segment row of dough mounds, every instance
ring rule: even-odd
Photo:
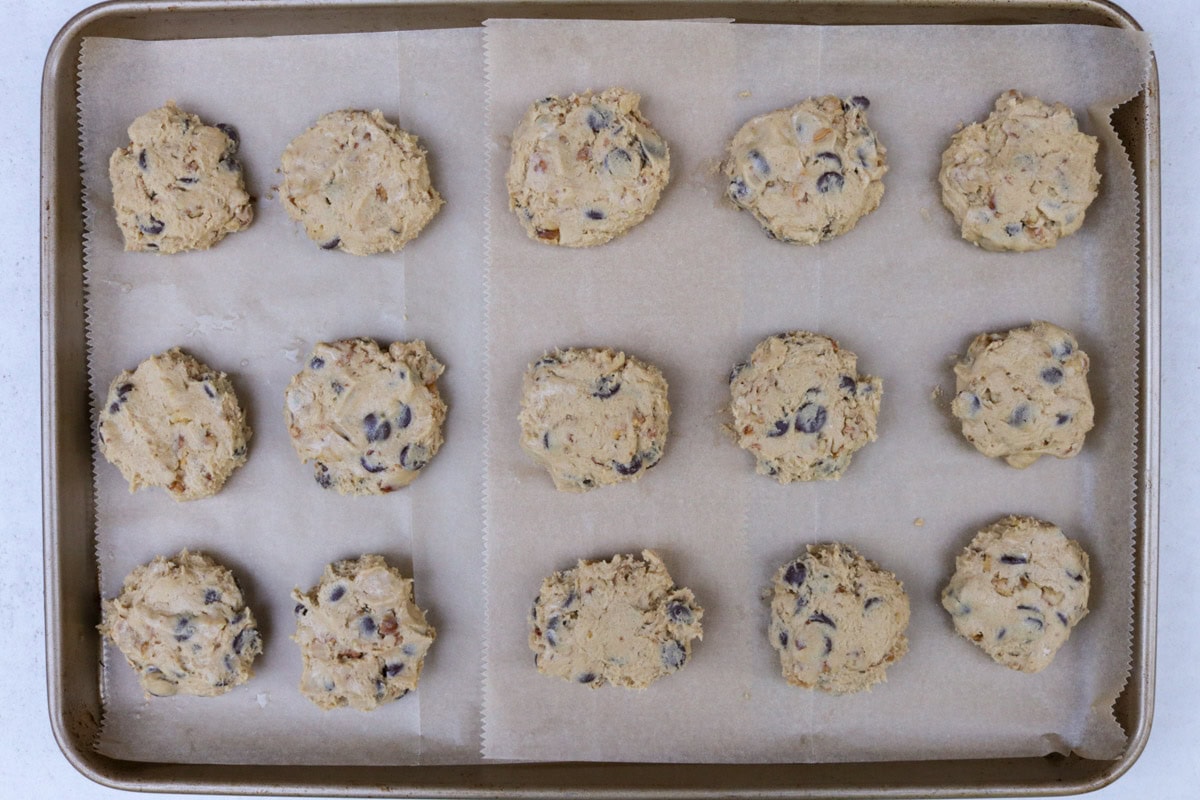
[[[693,641],[703,638],[703,609],[690,589],[677,587],[659,555],[647,549],[640,556],[619,554],[606,561],[586,561],[546,577],[530,611],[528,641],[540,673],[595,688],[609,684],[640,690],[684,667],[693,657]],[[118,596],[104,602],[101,630],[125,656],[148,696],[218,696],[249,680],[264,642],[233,573],[205,554],[183,551],[171,559],[160,557],[133,570]],[[897,577],[842,543],[816,544],[775,571],[766,637],[779,656],[783,679],[794,685],[841,695],[866,690],[886,679],[886,669],[908,651],[909,599]],[[303,660],[300,692],[321,709],[348,707],[369,711],[414,691],[436,633],[415,601],[413,583],[375,554],[328,565],[319,584],[306,592],[293,591],[297,643]],[[981,530],[957,558],[955,572],[941,595],[958,633],[984,650],[997,663],[1031,674],[1046,668],[1087,611],[1090,577],[1087,554],[1055,525],[1029,517],[1008,516]]]
[[[621,235],[651,215],[670,180],[669,144],[641,114],[639,94],[614,88],[535,101],[514,131],[506,179],[510,208],[528,235],[537,242],[572,247],[599,246]],[[1080,132],[1072,110],[1009,90],[999,97],[989,117],[954,134],[940,164],[942,199],[966,240],[991,251],[1024,251],[1048,248],[1079,228],[1098,188],[1097,139]],[[883,201],[887,150],[867,122],[868,98],[822,96],[750,119],[734,136],[721,167],[731,205],[751,213],[772,240],[812,245],[846,233]],[[361,255],[398,251],[419,234],[444,204],[431,182],[427,158],[416,137],[386,120],[379,111],[342,110],[326,114],[289,144],[282,155],[280,195],[286,211],[320,247]],[[254,215],[238,158],[239,137],[232,125],[208,125],[171,102],[136,119],[128,129],[130,143],[114,152],[109,163],[116,217],[127,249],[168,253],[209,248],[229,234],[248,228]]]
[[[422,341],[394,342],[385,350],[372,340],[359,338],[318,344],[286,390],[284,416],[293,445],[302,462],[312,461],[317,485],[351,495],[390,493],[414,481],[440,449],[447,410],[436,383],[444,368]],[[858,375],[856,355],[823,335],[800,330],[767,337],[729,374],[730,398],[727,428],[739,446],[755,456],[756,471],[782,482],[840,479],[856,451],[875,439],[884,386],[878,377]],[[522,449],[546,469],[558,490],[577,493],[640,478],[665,456],[670,416],[667,382],[658,367],[607,347],[549,351],[526,370],[519,418]],[[251,431],[230,379],[175,347],[114,378],[98,420],[100,450],[126,477],[132,491],[144,486],[161,486],[177,501],[213,496],[246,459]],[[1070,333],[1044,321],[1030,326],[976,337],[955,369],[957,388],[950,410],[961,421],[963,436],[984,454],[1023,469],[1047,454],[1063,459],[1079,454],[1095,415],[1087,382],[1089,360]]]

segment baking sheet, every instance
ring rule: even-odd
[[[482,304],[484,156],[481,30],[471,29],[317,37],[152,42],[103,39],[85,40],[81,62],[80,105],[87,218],[86,275],[92,402],[100,403],[113,376],[176,344],[231,375],[254,429],[248,462],[214,498],[177,505],[156,489],[130,494],[116,469],[96,457],[97,551],[103,596],[113,596],[133,566],[186,547],[208,551],[239,575],[266,639],[254,680],[219,698],[145,699],[121,656],[108,645],[103,674],[104,716],[98,751],[132,760],[235,763],[374,764],[469,762],[478,758],[482,618],[481,573]],[[387,341],[421,337],[448,367],[439,385],[449,405],[445,446],[411,488],[384,497],[352,498],[321,490],[291,448],[282,415],[284,388],[316,341],[363,335]],[[433,182],[447,200],[444,209],[403,253],[362,258],[320,250],[288,219],[275,195],[279,157],[288,142],[326,112],[342,108],[376,108],[417,136],[429,151]],[[326,562],[377,551],[415,577],[417,600],[438,632],[417,692],[370,714],[347,710],[323,712],[299,695],[300,656],[293,642],[291,588],[315,585]],[[258,197],[255,223],[209,251],[169,256],[125,252],[112,213],[106,160],[113,149],[126,145],[128,122],[170,98],[211,124],[222,120],[236,125],[251,194]]]
[[[1090,758],[1116,758],[1126,740],[1110,709],[1128,675],[1132,602],[1132,525],[1137,363],[1136,195],[1130,165],[1107,121],[1111,108],[1136,94],[1147,76],[1148,40],[1142,35],[1084,26],[863,28],[504,20],[487,23],[490,176],[488,375],[486,756],[501,759],[753,762],[917,759],[1040,755],[1074,750]],[[619,241],[580,252],[530,242],[508,212],[503,179],[507,137],[534,98],[614,85],[644,93],[643,112],[671,145],[673,179],[654,215]],[[1085,130],[1101,138],[1102,190],[1081,232],[1049,252],[988,254],[961,242],[935,182],[941,153],[957,124],[984,118],[998,94],[1009,87],[1073,106]],[[747,118],[822,93],[866,95],[891,168],[882,205],[850,234],[812,249],[768,241],[753,220],[724,206],[715,167],[729,138]],[[677,582],[692,588],[705,609],[705,638],[684,670],[644,692],[581,687],[537,674],[526,641],[526,613],[544,575],[586,559],[643,549],[658,548]],[[752,472],[752,461],[720,433],[728,372],[764,336],[796,327],[826,332],[860,355],[860,371],[885,380],[879,441],[862,450],[841,482],[781,486]],[[521,367],[555,346],[619,347],[661,366],[671,387],[672,433],[661,465],[639,482],[578,495],[560,494],[517,446]],[[836,698],[788,687],[765,636],[769,608],[759,597],[774,570],[812,541],[849,542],[903,579],[912,601],[911,651],[871,693]],[[1005,670],[957,636],[937,600],[958,552],[979,528],[1006,513],[1028,513],[1055,521],[1093,556],[1091,611],[1049,669],[1035,677]],[[1098,422],[1079,458],[1045,459],[1023,472],[984,458],[962,439],[947,409],[953,391],[952,361],[976,333],[1026,324],[1046,318],[1074,331],[1091,358]]]

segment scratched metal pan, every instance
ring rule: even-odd
[[[547,17],[607,19],[730,18],[740,22],[787,24],[1013,24],[1074,23],[1138,29],[1138,23],[1120,8],[1101,0],[1052,0],[1002,4],[985,0],[765,0],[483,1],[408,0],[382,5],[315,4],[305,0],[203,0],[199,2],[114,2],[90,8],[69,21],[56,37],[47,56],[42,86],[41,194],[43,478],[48,697],[52,729],[67,760],[84,775],[100,783],[129,790],[163,792],[440,797],[450,796],[637,797],[699,798],[740,797],[840,798],[993,796],[1083,793],[1113,782],[1131,766],[1146,745],[1153,713],[1156,615],[1159,446],[1160,250],[1159,98],[1156,68],[1145,91],[1118,110],[1113,120],[1132,160],[1140,198],[1140,367],[1133,670],[1115,709],[1130,738],[1127,752],[1114,762],[1065,757],[791,765],[543,763],[389,767],[234,765],[133,762],[106,757],[93,749],[101,717],[99,616],[83,292],[83,220],[76,84],[81,41],[91,36],[154,40],[338,33],[475,26],[492,17]]]

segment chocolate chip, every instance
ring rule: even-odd
[[[622,384],[619,378],[611,374],[604,374],[596,382],[592,392],[592,396],[597,398],[604,399],[610,398],[620,390]]]
[[[1073,417],[1070,413],[1058,413],[1056,416],[1056,420],[1055,424],[1058,426],[1062,426],[1065,425],[1071,421]]]
[[[221,131],[231,140],[235,148],[240,144],[240,138],[238,132],[232,125],[225,123],[218,123],[214,126]]]
[[[391,435],[391,425],[387,420],[380,421],[374,413],[366,415],[363,419],[363,426],[366,438],[368,442],[386,441]]]
[[[328,466],[321,462],[314,463],[314,476],[317,483],[324,489],[329,489],[332,485],[333,479]]]
[[[322,244],[321,243],[320,247],[326,250],[330,250],[334,249],[338,247],[340,243],[340,237],[335,237]]]
[[[836,630],[836,624],[828,616],[821,612],[815,612],[808,618],[808,622],[812,622],[826,625]]]
[[[346,592],[346,587],[340,584],[333,587],[329,592],[327,596],[328,601],[332,602],[336,602],[344,596]]]
[[[340,382],[336,381],[332,381],[330,385],[335,395],[341,395],[345,388]]]
[[[823,654],[827,655],[831,654],[833,647],[832,639],[828,636],[823,636],[825,645]]]
[[[589,684],[594,682],[598,676],[591,672],[586,672],[577,676],[575,680],[582,684]]]
[[[882,597],[871,597],[866,600],[864,604],[864,610],[868,610],[882,602]]]
[[[771,174],[771,168],[766,158],[757,150],[750,150],[747,155],[753,169],[762,176],[766,176]]]
[[[1026,564],[1028,563],[1028,558],[1022,555],[1002,555],[1000,559],[1002,563],[1011,565]]]
[[[778,634],[778,641],[781,647],[786,648],[788,644],[789,640],[789,636],[787,630],[781,630]]]
[[[1023,230],[1024,226],[1021,222],[1007,224],[1004,229],[1006,234],[1011,237],[1018,235]]]
[[[294,608],[294,614],[297,616],[303,616],[307,615],[308,611],[307,606],[303,603],[297,603]]]
[[[1005,637],[1006,633],[1006,628],[1000,628],[997,633],[996,640],[999,641]]]
[[[148,170],[147,151],[143,148],[139,153],[137,160],[137,164],[142,171]]]
[[[406,665],[402,662],[387,663],[383,668],[383,675],[387,678],[392,678],[398,676],[404,669]]]
[[[1052,346],[1051,351],[1053,356],[1059,360],[1063,360],[1070,355],[1075,350],[1071,342],[1064,340]]]
[[[367,460],[367,456],[365,455],[360,458],[360,464],[364,470],[369,473],[376,474],[385,471],[388,467],[384,464],[376,464]],[[407,445],[405,449],[407,451]]]
[[[787,433],[790,428],[790,420],[785,419],[783,420],[777,420],[774,424],[772,428],[768,430],[766,435],[773,438],[781,436]]]
[[[819,153],[814,157],[819,160],[826,161],[834,165],[836,170],[841,170],[842,166],[842,160],[837,154],[827,151]]]
[[[127,399],[129,393],[134,389],[134,385],[131,383],[124,383],[117,388],[117,397],[119,402],[124,403]]]
[[[750,195],[750,189],[743,179],[739,178],[732,180],[727,189],[728,196],[735,202],[744,202]]]
[[[655,135],[647,131],[642,136],[639,140],[639,144],[642,150],[650,156],[656,159],[661,159],[665,157],[667,152],[665,143]]]
[[[1034,617],[1026,617],[1024,621],[1032,627],[1036,627],[1039,631],[1044,628],[1044,624],[1042,620]]]
[[[1019,428],[1023,427],[1029,423],[1032,417],[1033,411],[1029,404],[1025,403],[1021,403],[1012,411],[1008,419],[1008,425]]]
[[[784,582],[791,586],[798,588],[802,586],[805,582],[807,577],[807,569],[803,561],[797,560],[788,565],[783,576]]]
[[[198,178],[194,176],[182,176],[177,179],[178,183],[186,185],[190,185],[194,184],[198,182]]]
[[[966,414],[968,418],[973,418],[978,415],[982,408],[982,404],[980,399],[975,393],[962,393],[961,397],[966,405]]]
[[[220,593],[215,589],[207,589],[204,595],[204,604],[208,605],[217,602],[220,598]]]
[[[642,467],[642,462],[639,456],[634,455],[632,459],[626,464],[615,461],[612,464],[614,470],[620,474],[626,476],[636,474]]]
[[[619,148],[615,148],[606,155],[603,162],[606,171],[615,176],[626,176],[631,174],[634,170],[631,156],[626,150]]]
[[[427,452],[425,447],[417,445],[405,445],[400,452],[399,460],[402,467],[407,470],[412,471],[418,471],[424,468],[428,462],[426,455]]]
[[[149,223],[140,223],[139,228],[141,232],[147,235],[157,235],[162,233],[165,227],[165,223],[152,215],[149,215]]]
[[[1069,627],[1069,619],[1064,613],[1060,611],[1056,611],[1056,615],[1060,622],[1065,626]]]
[[[827,193],[833,191],[841,191],[844,186],[844,176],[839,172],[831,171],[823,173],[817,180],[816,185],[818,191],[822,193]]]
[[[174,630],[174,637],[177,642],[188,641],[195,633],[195,627],[191,625],[191,619],[185,615],[181,615],[177,620]]]
[[[676,670],[683,666],[687,658],[687,654],[684,648],[678,641],[672,640],[663,645],[661,651],[661,659],[664,667],[670,670]]]
[[[319,370],[325,366],[325,360],[319,357],[313,357],[310,362],[310,368],[315,370]]]
[[[816,403],[809,402],[802,405],[797,412],[795,418],[795,427],[798,432],[813,434],[821,430],[827,421],[827,412],[825,407]]]
[[[216,395],[211,385],[207,383],[203,383],[203,387],[206,394],[210,399],[215,399]]]
[[[610,126],[612,116],[611,112],[606,109],[600,108],[593,106],[589,111],[587,115],[587,123],[593,132],[597,132]]]
[[[374,619],[370,616],[365,616],[360,619],[359,626],[361,633],[367,637],[374,637],[377,631],[377,627]]]
[[[589,209],[584,212],[585,217],[592,220],[603,220],[607,217],[603,210],[595,209]]]
[[[728,382],[731,383],[740,375],[743,370],[750,365],[746,362],[742,362],[735,365],[731,370],[728,376]]]
[[[694,618],[691,608],[685,604],[677,601],[674,601],[668,604],[667,611],[668,616],[672,622],[686,625],[692,623]]]
[[[1070,570],[1066,570],[1066,575],[1076,582],[1083,582],[1084,578],[1082,574],[1073,572]]]
[[[844,375],[840,377],[839,388],[852,396],[856,394],[856,381],[852,376]]]
[[[543,637],[550,647],[557,647],[558,643],[558,634],[554,629],[547,628],[543,633]]]
[[[549,431],[543,432],[542,442],[544,449],[550,449],[549,435]]]
[[[259,634],[257,630],[253,628],[245,628],[237,634],[233,642],[233,649],[236,654],[240,655],[248,648],[253,649],[257,643],[259,638]]]
[[[864,96],[854,96],[849,99],[852,105],[865,110],[870,107],[870,102],[868,98]]]
[[[113,402],[109,407],[109,413],[112,414],[118,413],[121,407],[119,403]]]
[[[1057,385],[1063,380],[1063,371],[1058,367],[1046,367],[1040,374],[1041,380],[1050,385]]]
[[[417,645],[409,643],[404,645],[401,649],[404,654],[411,657],[415,656],[417,653]]]
[[[1040,614],[1041,613],[1041,609],[1035,606],[1025,604],[1021,604],[1017,606],[1017,610],[1024,610]]]

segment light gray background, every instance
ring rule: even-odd
[[[111,798],[122,794],[93,784],[73,771],[59,752],[49,729],[45,692],[40,482],[38,184],[39,99],[42,64],[53,35],[72,15],[87,5],[86,0],[49,0],[40,3],[0,0],[0,91],[6,111],[0,131],[0,303],[0,444],[0,629],[11,633],[0,657],[0,681],[6,695],[0,714],[0,793],[7,797]],[[1160,70],[1163,138],[1163,395],[1158,682],[1154,729],[1146,752],[1126,776],[1094,796],[1109,800],[1150,797],[1167,799],[1196,797],[1200,781],[1200,762],[1195,758],[1200,740],[1200,690],[1191,676],[1200,648],[1190,636],[1200,615],[1200,595],[1193,588],[1200,572],[1200,536],[1194,529],[1200,504],[1200,454],[1192,454],[1200,412],[1189,400],[1200,388],[1200,317],[1191,311],[1200,301],[1200,275],[1193,269],[1200,246],[1200,206],[1193,186],[1200,181],[1200,161],[1187,149],[1200,144],[1199,73],[1200,29],[1194,0],[1125,0],[1124,6],[1153,36]]]

